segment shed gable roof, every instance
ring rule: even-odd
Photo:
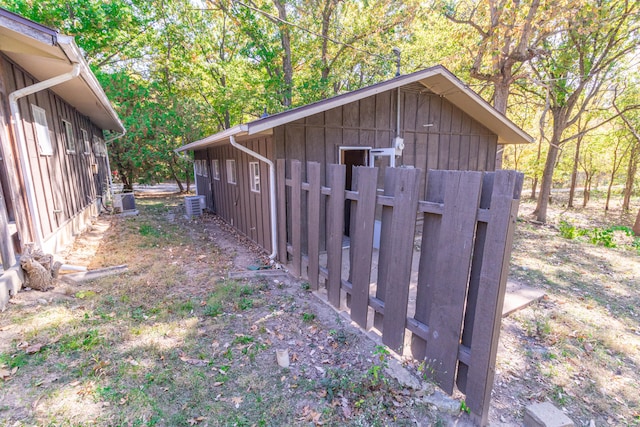
[[[368,97],[414,83],[419,83],[433,92],[445,98],[498,136],[498,142],[502,144],[519,144],[533,142],[533,138],[496,110],[481,97],[462,82],[443,66],[439,65],[420,71],[402,76],[337,96],[309,104],[230,128],[200,140],[180,147],[176,151],[194,150],[228,140],[232,136],[237,137],[254,135],[271,131],[273,128]]]
[[[81,65],[81,71],[79,77],[55,86],[50,89],[92,121],[103,129],[124,132],[124,127],[95,76],[91,71],[82,53],[74,41],[73,37],[62,35],[50,28],[29,20],[19,15],[0,8],[0,51],[38,80],[42,81],[71,71],[75,63]]]

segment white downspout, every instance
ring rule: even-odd
[[[269,168],[270,184],[270,203],[271,235],[272,253],[268,256],[273,261],[277,255],[277,239],[276,196],[275,169],[273,161],[253,151],[248,148],[237,143],[233,135],[230,135],[230,141],[231,145],[236,148],[255,158],[268,164]]]
[[[75,63],[71,71],[66,73],[26,87],[12,92],[9,96],[10,109],[19,151],[20,162],[25,188],[28,207],[32,220],[35,242],[39,249],[43,249],[43,238],[40,220],[38,213],[34,185],[32,180],[30,163],[26,146],[26,140],[21,123],[21,117],[17,100],[23,97],[52,87],[73,79],[79,76],[81,69],[81,64]]]
[[[107,140],[105,140],[106,157],[107,163],[108,181],[110,194],[112,198],[114,193],[112,177],[112,171],[110,166],[110,162],[109,151],[106,145],[112,142],[123,137],[127,133],[125,128],[122,133],[118,134]]]

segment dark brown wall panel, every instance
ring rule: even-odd
[[[221,146],[195,151],[195,158],[203,158],[206,152],[209,164],[216,158],[220,164],[220,180],[215,180],[210,169],[206,183],[211,185],[211,191],[207,197],[207,204],[214,206],[216,214],[232,225],[243,234],[267,250],[271,251],[270,212],[269,203],[269,166],[228,144]],[[274,151],[278,148],[273,146],[272,139],[263,137],[240,143],[268,158],[273,159]],[[258,162],[260,167],[260,193],[251,191],[249,162]],[[231,184],[227,182],[226,160],[231,159],[236,160],[236,184]]]
[[[31,167],[31,172],[43,235],[47,238],[70,219],[77,215],[93,201],[108,179],[106,159],[96,158],[92,152],[85,155],[81,129],[86,130],[91,142],[93,134],[102,137],[102,131],[86,117],[82,115],[50,90],[44,90],[20,99],[19,104],[20,112],[23,120],[21,124],[25,137],[27,150]],[[7,93],[37,83],[35,79],[7,58],[0,55]],[[34,130],[34,121],[31,106],[32,104],[44,109],[46,114],[53,155],[41,155],[38,146]],[[71,123],[76,144],[74,153],[68,153],[62,123],[63,119]],[[92,162],[99,165],[99,173],[94,176],[91,166]]]

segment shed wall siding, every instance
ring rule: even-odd
[[[89,118],[81,114],[50,90],[44,90],[20,99],[18,103],[22,120],[21,125],[24,133],[31,169],[43,237],[45,241],[95,202],[97,196],[102,194],[108,179],[106,158],[95,156],[93,152],[93,136],[103,139],[102,130],[92,123]],[[5,90],[2,101],[7,112],[9,109],[7,95],[16,90],[37,83],[35,79],[3,55],[0,55],[0,77],[3,81]],[[45,109],[47,118],[47,123],[53,151],[53,155],[40,155],[34,129],[34,121],[31,104]],[[62,119],[72,124],[75,141],[75,153],[68,153]],[[87,130],[91,149],[86,155],[81,129]],[[19,164],[17,147],[13,144],[13,156]],[[94,163],[98,165],[98,174],[94,175],[91,167]]]
[[[400,120],[400,134],[404,139],[405,148],[402,155],[396,161],[396,166],[413,166],[424,170],[420,194],[424,194],[427,169],[493,170],[497,143],[497,136],[444,98],[429,91],[420,85],[410,85],[400,90],[401,115]],[[391,147],[396,133],[396,121],[397,90],[391,90],[284,125],[274,129],[276,157],[305,161],[315,161],[321,163],[321,176],[325,178],[325,164],[339,163],[339,146],[383,148]]]
[[[208,207],[249,238],[268,251],[272,251],[271,244],[270,213],[269,204],[269,166],[228,144],[197,151],[193,154],[196,160],[205,160],[208,168],[208,177],[197,176],[198,193],[206,195]],[[274,160],[272,137],[261,137],[241,143],[253,151]],[[251,191],[249,163],[259,161],[260,175],[260,192]],[[228,183],[226,160],[236,160],[236,184]],[[220,180],[214,179],[211,163],[214,159],[218,159],[220,170]]]

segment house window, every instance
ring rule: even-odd
[[[102,140],[98,137],[94,135],[93,138],[93,147],[94,155],[98,157],[105,157],[106,155],[106,146]]]
[[[204,177],[208,177],[208,172],[207,161],[205,160],[201,160],[201,175]]]
[[[217,159],[213,159],[211,162],[212,172],[213,178],[216,180],[220,180],[219,160]]]
[[[45,110],[39,107],[32,104],[31,106],[33,115],[36,137],[40,152],[41,155],[52,155],[53,151],[47,122],[46,114]]]
[[[260,168],[258,162],[249,162],[249,166],[251,191],[260,193]]]
[[[88,156],[91,152],[91,148],[88,133],[85,129],[81,129],[81,133],[84,146],[84,154]]]
[[[73,131],[73,125],[69,122],[65,120],[62,120],[65,138],[67,153],[75,153],[75,139]]]
[[[231,184],[235,184],[237,183],[236,172],[236,163],[234,159],[227,159],[226,162],[227,182]]]

